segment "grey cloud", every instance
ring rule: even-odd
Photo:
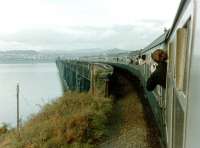
[[[67,27],[47,29],[36,29],[22,30],[18,32],[12,34],[8,34],[0,35],[0,50],[4,50],[13,49],[23,48],[37,50],[46,50],[44,49],[53,50],[69,50],[76,49],[99,48],[105,49],[114,48],[119,48],[129,50],[134,50],[139,49],[144,47],[159,35],[161,34],[163,29],[162,27],[162,23],[158,22],[143,22],[139,25],[120,25],[109,27],[94,27],[90,26],[74,27]]]

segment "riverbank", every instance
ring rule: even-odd
[[[69,91],[64,94],[64,96],[59,98],[52,102],[45,105],[39,113],[33,116],[20,128],[20,136],[14,132],[12,132],[4,137],[0,142],[0,146],[7,146],[10,148],[53,148],[69,147],[70,148],[87,148],[98,147],[107,148],[128,147],[133,148],[137,147],[150,148],[160,148],[159,137],[159,132],[154,122],[152,113],[147,102],[143,96],[143,92],[139,93],[142,90],[139,87],[139,80],[126,72],[116,68],[113,74],[109,78],[110,80],[107,86],[101,77],[102,73],[98,72],[94,77],[95,85],[95,95],[92,95],[92,90],[87,93],[73,92]],[[105,88],[108,88],[108,93],[113,98],[105,97]]]
[[[62,97],[44,106],[40,113],[31,117],[29,121],[24,124],[20,130],[20,136],[14,132],[9,135],[10,147],[21,148],[37,148],[52,147],[56,148],[65,147],[86,147],[88,148],[93,147],[104,139],[108,132],[107,124],[109,116],[112,111],[112,99],[98,96],[93,96],[88,93],[84,93],[68,92]],[[9,139],[5,138],[2,142],[3,143]]]

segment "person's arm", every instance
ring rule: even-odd
[[[153,91],[158,83],[159,79],[159,74],[157,70],[155,71],[154,71],[148,79],[147,81],[146,88],[148,91]]]

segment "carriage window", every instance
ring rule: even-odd
[[[182,91],[183,90],[184,82],[184,77],[185,77],[184,75],[186,59],[186,55],[187,41],[187,29],[185,28],[181,28],[177,30],[176,39],[176,87],[177,89]]]
[[[174,53],[173,52],[175,48],[174,42],[172,42],[169,44],[168,53],[168,70],[171,74],[173,72],[174,62]]]
[[[190,37],[189,39],[190,33],[190,20],[189,20],[184,27],[186,29],[187,35],[187,43],[186,47],[185,60],[186,61],[185,65],[184,74],[183,87],[183,91],[186,95],[187,86],[187,82],[189,71],[188,73],[189,69],[189,55],[190,57],[189,48],[189,41]]]

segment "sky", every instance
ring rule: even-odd
[[[145,47],[146,46],[157,37],[163,33],[165,27],[170,28],[174,19],[177,10],[180,2],[180,0],[0,0],[0,50],[71,50],[90,49],[94,48],[105,49],[119,48],[125,50],[137,50]]]

